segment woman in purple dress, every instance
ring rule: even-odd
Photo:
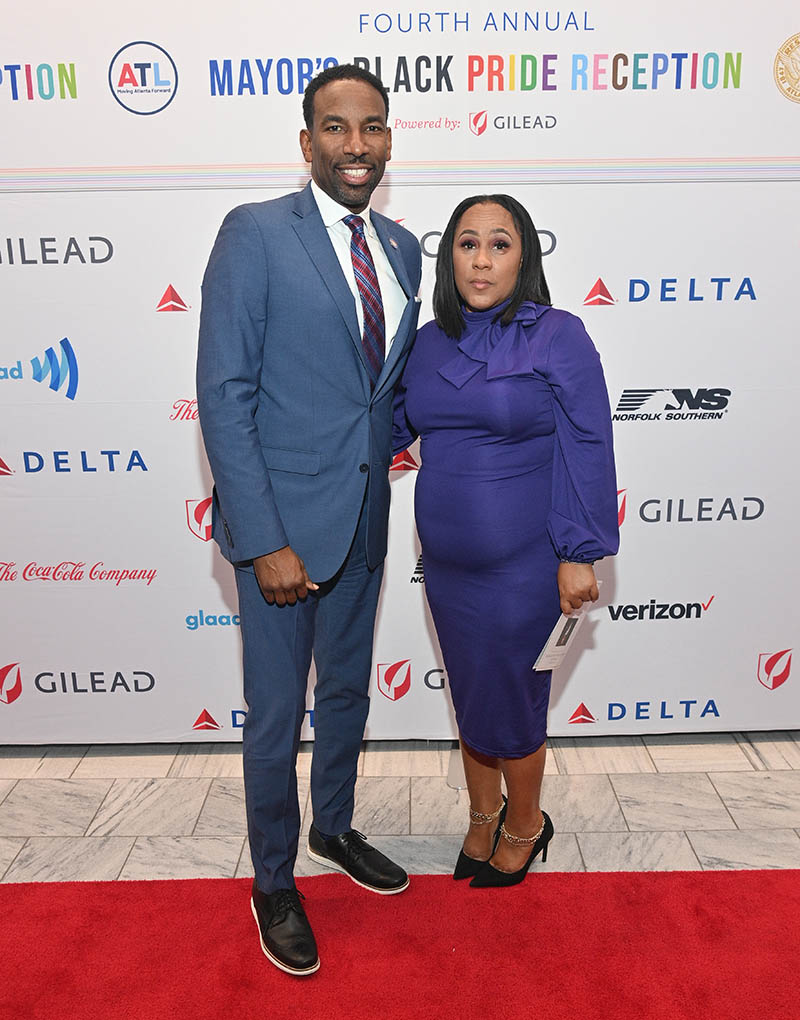
[[[480,887],[520,883],[539,852],[545,860],[554,825],[538,804],[545,761],[546,724],[551,673],[531,669],[559,615],[598,597],[593,562],[618,550],[617,504],[609,403],[599,357],[579,318],[551,306],[537,233],[527,211],[509,195],[466,198],[453,212],[439,246],[433,320],[419,331],[398,395],[395,418],[395,453],[421,436],[421,466],[416,484],[415,513],[422,550],[427,595],[449,678],[470,800],[470,825],[453,875]],[[507,802],[501,795],[501,776],[506,780]]]

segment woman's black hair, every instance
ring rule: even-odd
[[[531,217],[522,204],[512,197],[504,194],[473,196],[463,200],[453,212],[441,238],[438,250],[433,305],[434,318],[448,337],[459,339],[465,327],[465,321],[462,309],[463,300],[456,287],[453,263],[453,247],[456,229],[463,214],[475,204],[497,204],[510,213],[522,241],[522,260],[516,284],[507,306],[496,318],[504,325],[510,323],[522,302],[529,301],[547,305],[551,304],[549,291],[543,271],[541,245]]]

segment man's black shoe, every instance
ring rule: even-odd
[[[312,974],[319,969],[320,964],[315,939],[301,902],[302,895],[295,889],[280,889],[268,895],[259,890],[254,879],[251,898],[251,908],[258,926],[262,950],[269,960],[277,967],[287,973],[300,976]]]
[[[307,852],[309,858],[321,865],[343,872],[359,885],[371,891],[385,895],[399,893],[409,886],[408,874],[379,851],[367,843],[365,836],[353,829],[325,840],[313,824],[309,833]]]

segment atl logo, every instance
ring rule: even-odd
[[[212,538],[212,496],[201,500],[185,500],[187,525],[192,534],[202,541],[207,542]]]
[[[772,653],[761,653],[758,658],[757,675],[759,682],[769,690],[774,690],[783,685],[788,680],[791,670],[792,648]]]
[[[189,308],[171,284],[167,288],[159,302],[157,308],[157,312],[186,312]]]
[[[178,81],[177,67],[169,53],[159,45],[144,41],[137,41],[125,45],[115,54],[109,66],[108,83],[112,94],[118,103],[129,112],[140,115],[152,115],[160,112],[172,102],[177,91]]]
[[[401,660],[391,664],[377,664],[377,688],[389,701],[397,701],[408,693],[411,686],[411,660]]]
[[[0,703],[10,705],[18,699],[22,692],[22,683],[19,663],[12,663],[0,668]]]

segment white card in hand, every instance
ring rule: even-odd
[[[574,611],[568,616],[562,613],[542,650],[532,668],[534,670],[542,671],[556,669],[563,661],[567,652],[572,645],[579,629],[588,612],[598,604],[590,601],[584,603],[580,609]],[[597,581],[598,588],[602,587],[602,581]]]

